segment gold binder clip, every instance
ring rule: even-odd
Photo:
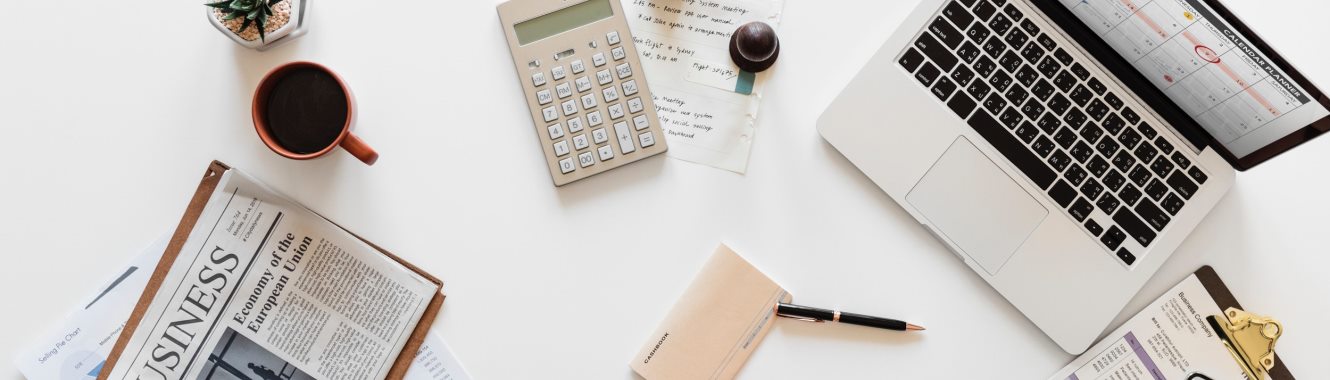
[[[1263,380],[1267,378],[1269,370],[1274,366],[1275,360],[1274,347],[1283,330],[1281,324],[1272,318],[1257,316],[1239,309],[1231,307],[1225,310],[1224,316],[1209,316],[1207,320],[1246,374],[1248,379]]]

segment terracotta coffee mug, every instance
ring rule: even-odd
[[[312,62],[298,61],[284,64],[273,69],[260,81],[253,98],[252,107],[252,118],[256,131],[263,142],[274,152],[285,157],[298,160],[305,160],[320,157],[330,152],[339,146],[366,164],[373,165],[378,157],[378,153],[362,140],[351,132],[354,116],[354,99],[349,88],[338,75],[326,67]],[[275,138],[268,122],[269,118],[268,102],[273,89],[281,80],[294,71],[304,69],[315,69],[323,72],[335,79],[346,99],[346,109],[345,122],[340,127],[340,134],[331,143],[319,150],[305,153],[297,153],[285,147]]]

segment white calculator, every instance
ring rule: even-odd
[[[545,157],[555,185],[560,186],[642,159],[662,153],[667,149],[651,95],[619,0],[512,0],[498,5],[498,11]]]

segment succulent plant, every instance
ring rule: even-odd
[[[252,23],[257,26],[260,39],[266,42],[266,32],[265,27],[268,17],[273,14],[272,7],[285,0],[223,0],[211,3],[205,3],[206,6],[218,9],[223,13],[222,21],[231,20],[237,18],[244,18],[243,24],[237,33],[244,32]]]

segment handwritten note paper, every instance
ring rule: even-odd
[[[741,72],[730,60],[728,46],[732,32],[740,25],[754,21],[762,21],[777,27],[784,0],[624,0],[625,10],[657,108],[657,112],[666,134],[672,157],[742,173],[746,171],[761,93],[762,75]]]

